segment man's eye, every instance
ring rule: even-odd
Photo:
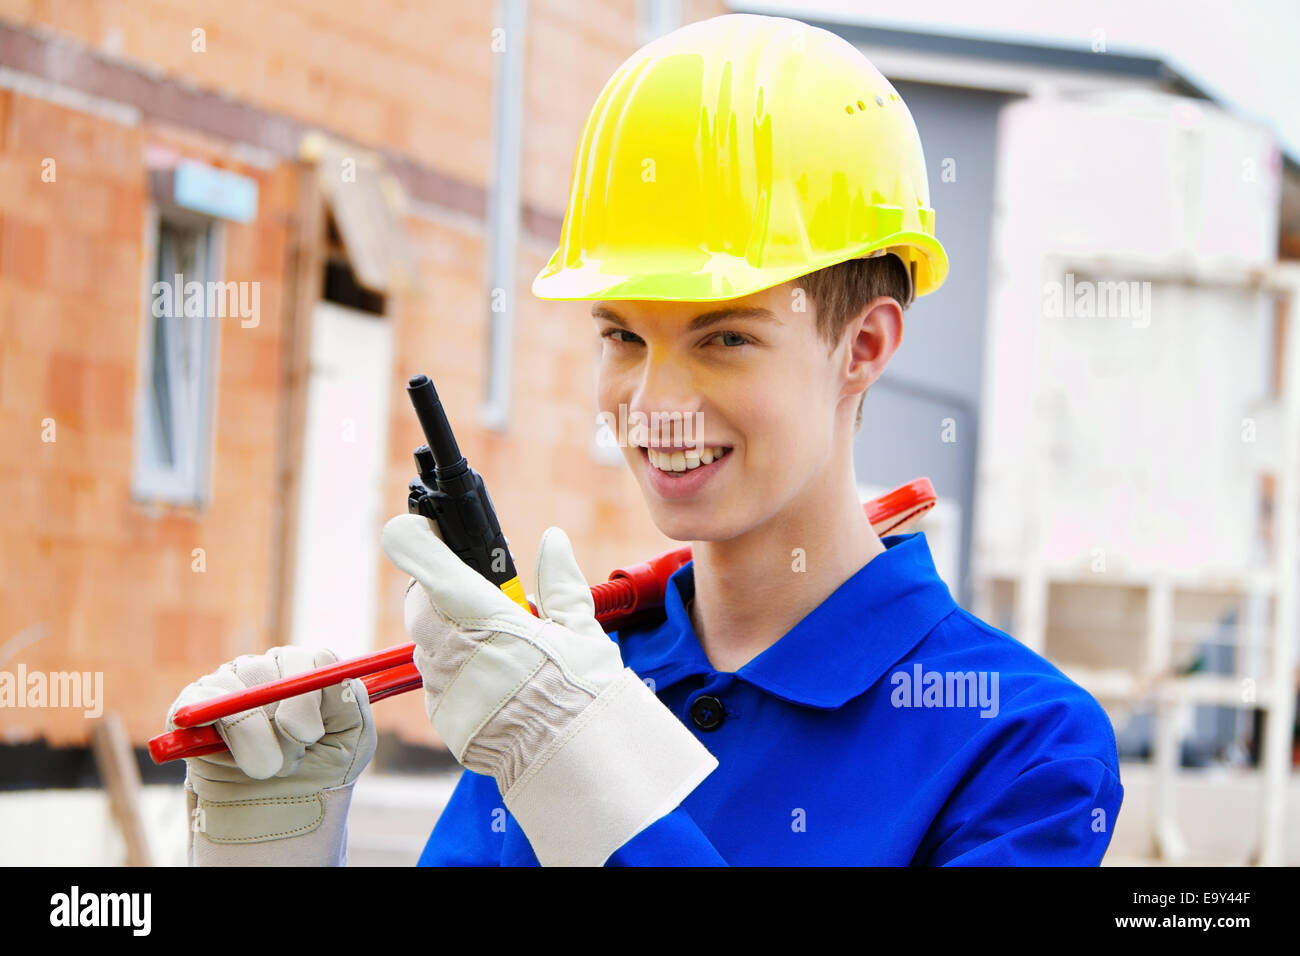
[[[629,344],[625,340],[613,338],[616,334],[626,334],[639,341],[639,337],[625,329],[617,328],[610,328],[601,333],[601,338],[607,339],[622,344]]]
[[[709,341],[725,336],[729,336],[733,337],[732,341],[728,343],[728,347],[733,347],[741,345],[750,344],[748,338],[739,333],[728,331],[717,333]]]

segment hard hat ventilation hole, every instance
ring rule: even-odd
[[[875,98],[877,105],[882,106],[884,105],[883,97],[877,95]]]
[[[859,110],[865,110],[865,106],[862,100],[858,100],[857,105]]]

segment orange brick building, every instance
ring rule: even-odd
[[[358,649],[402,643],[402,577],[376,549],[382,521],[403,509],[419,430],[403,392],[408,376],[432,374],[468,459],[485,477],[530,592],[535,545],[546,525],[564,526],[589,577],[673,545],[649,523],[631,474],[593,449],[593,331],[582,307],[533,299],[528,286],[557,243],[580,126],[605,80],[642,42],[674,25],[655,4],[612,3],[394,4],[379,17],[370,3],[250,4],[196,11],[181,0],[55,2],[0,0],[0,658],[0,670],[103,672],[103,711],[121,713],[136,747],[163,729],[165,709],[183,685],[228,658],[295,640],[332,647],[303,629],[332,594],[326,618],[355,615]],[[94,725],[84,707],[0,708],[0,746],[84,747]],[[160,316],[155,282],[185,274],[255,293],[257,315]],[[417,693],[376,706],[380,734],[417,745],[434,740]],[[689,0],[679,6],[683,23],[727,12],[720,1]],[[334,418],[338,396],[352,396],[359,410]],[[517,181],[518,205],[493,177]],[[330,536],[344,526],[363,547]],[[356,447],[380,455],[370,469]]]

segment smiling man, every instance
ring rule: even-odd
[[[959,608],[935,570],[923,532],[878,538],[862,511],[852,460],[863,399],[901,344],[904,309],[943,283],[948,260],[936,238],[919,135],[898,93],[849,43],[796,20],[737,14],[688,25],[636,52],[612,77],[592,109],[579,146],[560,246],[532,286],[539,298],[588,301],[600,344],[596,404],[605,420],[698,423],[696,430],[635,432],[622,448],[655,524],[666,536],[691,543],[693,559],[669,578],[662,623],[611,635],[620,657],[542,740],[512,745],[510,761],[473,754],[474,742],[451,745],[467,769],[421,856],[424,865],[602,862],[615,865],[687,864],[1096,865],[1105,853],[1122,798],[1113,730],[1098,703],[1039,655]],[[461,573],[416,518],[390,522],[385,548],[415,579],[406,608],[411,634],[430,657],[477,627],[478,646],[527,629],[499,593],[462,605],[454,592]],[[582,654],[604,655],[576,565],[552,528],[539,551],[539,598],[550,580],[573,581],[573,601],[546,599]],[[474,714],[498,741],[529,739],[561,696],[535,691],[531,708],[490,702]],[[455,728],[451,663],[425,668],[430,715]],[[606,705],[617,663],[652,687],[658,706]],[[453,663],[476,673],[455,683],[484,682],[468,644]],[[717,761],[712,769],[680,734],[684,727]],[[601,726],[596,745],[571,726]]]

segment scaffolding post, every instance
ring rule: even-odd
[[[1300,299],[1300,264],[1282,263],[1276,269],[1284,299],[1284,350],[1280,400],[1282,411],[1282,443],[1274,509],[1277,580],[1273,636],[1270,698],[1261,753],[1265,782],[1259,837],[1258,864],[1268,866],[1282,866],[1285,847],[1286,798],[1291,772],[1291,747],[1296,701],[1296,643],[1300,625],[1300,486],[1300,330],[1292,319],[1297,313],[1296,304]]]

